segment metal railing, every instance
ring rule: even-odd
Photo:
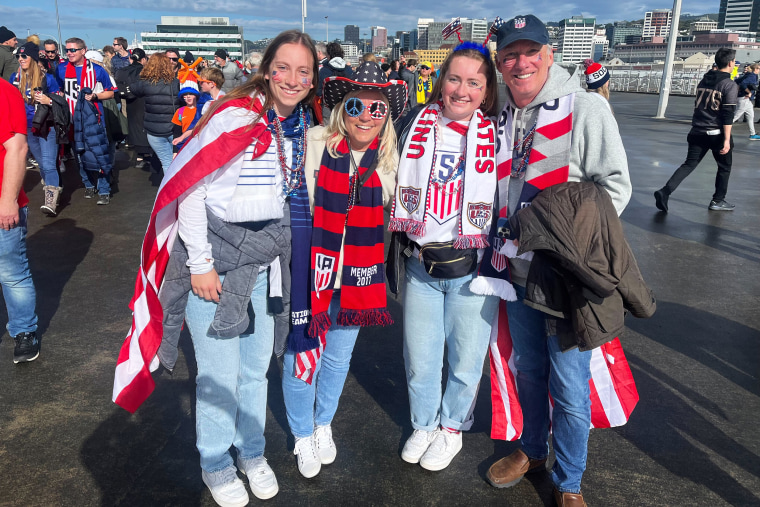
[[[609,68],[610,76],[610,91],[659,94],[663,71],[642,69],[635,66],[624,68],[619,67]],[[670,95],[695,96],[697,86],[707,69],[690,69],[686,70],[674,70],[671,81]]]

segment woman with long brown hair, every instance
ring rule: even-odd
[[[165,172],[173,160],[173,128],[172,119],[179,104],[179,80],[176,78],[171,60],[163,53],[153,53],[140,73],[140,80],[127,86],[127,98],[138,97],[143,97],[145,105],[144,127],[147,134],[148,142],[160,161]]]
[[[236,471],[246,473],[252,493],[259,499],[272,498],[279,490],[275,475],[264,457],[268,370],[274,346],[280,355],[285,347],[292,312],[308,310],[299,299],[308,297],[311,217],[304,173],[306,137],[311,120],[307,105],[315,96],[313,81],[318,72],[315,46],[309,36],[293,29],[279,34],[268,46],[258,71],[249,81],[215,101],[167,171],[158,193],[143,247],[143,258],[133,305],[135,312],[132,331],[123,350],[130,351],[132,342],[139,341],[141,352],[121,359],[116,371],[114,400],[129,410],[135,410],[152,389],[148,380],[130,373],[147,366],[143,358],[158,358],[169,370],[174,366],[178,336],[184,320],[191,335],[197,363],[196,429],[203,479],[218,505],[244,506],[250,498]],[[293,327],[293,332],[305,333],[306,324]],[[229,453],[230,446],[237,448],[237,462]],[[160,304],[149,294],[159,294]]]
[[[38,64],[39,60],[39,47],[32,42],[28,42],[18,50],[19,70],[11,76],[10,82],[19,89],[24,99],[27,113],[27,142],[34,159],[39,163],[45,199],[40,211],[50,216],[56,216],[58,202],[61,190],[60,179],[57,168],[57,147],[55,130],[53,126],[46,132],[34,132],[32,128],[32,122],[38,104],[52,105],[52,100],[49,95],[59,91],[59,86],[53,75],[43,72]]]

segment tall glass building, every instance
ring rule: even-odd
[[[230,25],[228,17],[161,16],[161,24],[157,25],[156,32],[141,32],[143,48],[147,54],[164,51],[168,48],[179,48],[181,58],[186,51],[191,51],[195,57],[201,57],[207,60],[213,59],[214,53],[217,49],[225,49],[232,60],[243,60],[243,28],[235,25]]]

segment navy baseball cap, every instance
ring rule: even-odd
[[[497,51],[502,49],[516,41],[523,40],[529,40],[544,45],[549,44],[549,35],[545,25],[541,20],[532,15],[521,15],[507,21],[500,25],[497,34]]]

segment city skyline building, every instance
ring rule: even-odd
[[[427,44],[427,33],[429,24],[435,21],[433,18],[419,18],[417,23],[418,39],[418,49],[422,49],[424,50],[428,49]]]
[[[758,31],[758,20],[760,16],[760,0],[720,0],[719,13],[718,28],[745,31]]]
[[[165,16],[161,16],[161,24],[157,25],[155,32],[141,32],[143,50],[149,55],[158,52],[162,52],[169,48],[178,48],[181,56],[187,51],[192,52],[194,56],[203,58],[208,60],[213,58],[214,52],[219,49],[225,49],[232,60],[243,60],[243,43],[244,39],[242,26],[231,25],[228,17]]]
[[[642,38],[645,40],[652,40],[653,37],[660,37],[667,38],[670,33],[672,22],[672,9],[656,9],[645,13],[644,23],[642,31]]]
[[[344,42],[349,42],[354,44],[358,46],[361,40],[360,37],[360,27],[356,25],[345,25],[344,30]]]
[[[380,26],[371,26],[371,50],[374,52],[381,48],[385,48],[388,46],[387,39],[387,28]]]
[[[561,56],[561,62],[566,63],[579,63],[588,58],[593,57],[593,39],[596,32],[596,18],[585,18],[582,16],[573,16],[573,17],[565,19],[560,22],[560,28],[558,36],[559,40],[558,52]]]

